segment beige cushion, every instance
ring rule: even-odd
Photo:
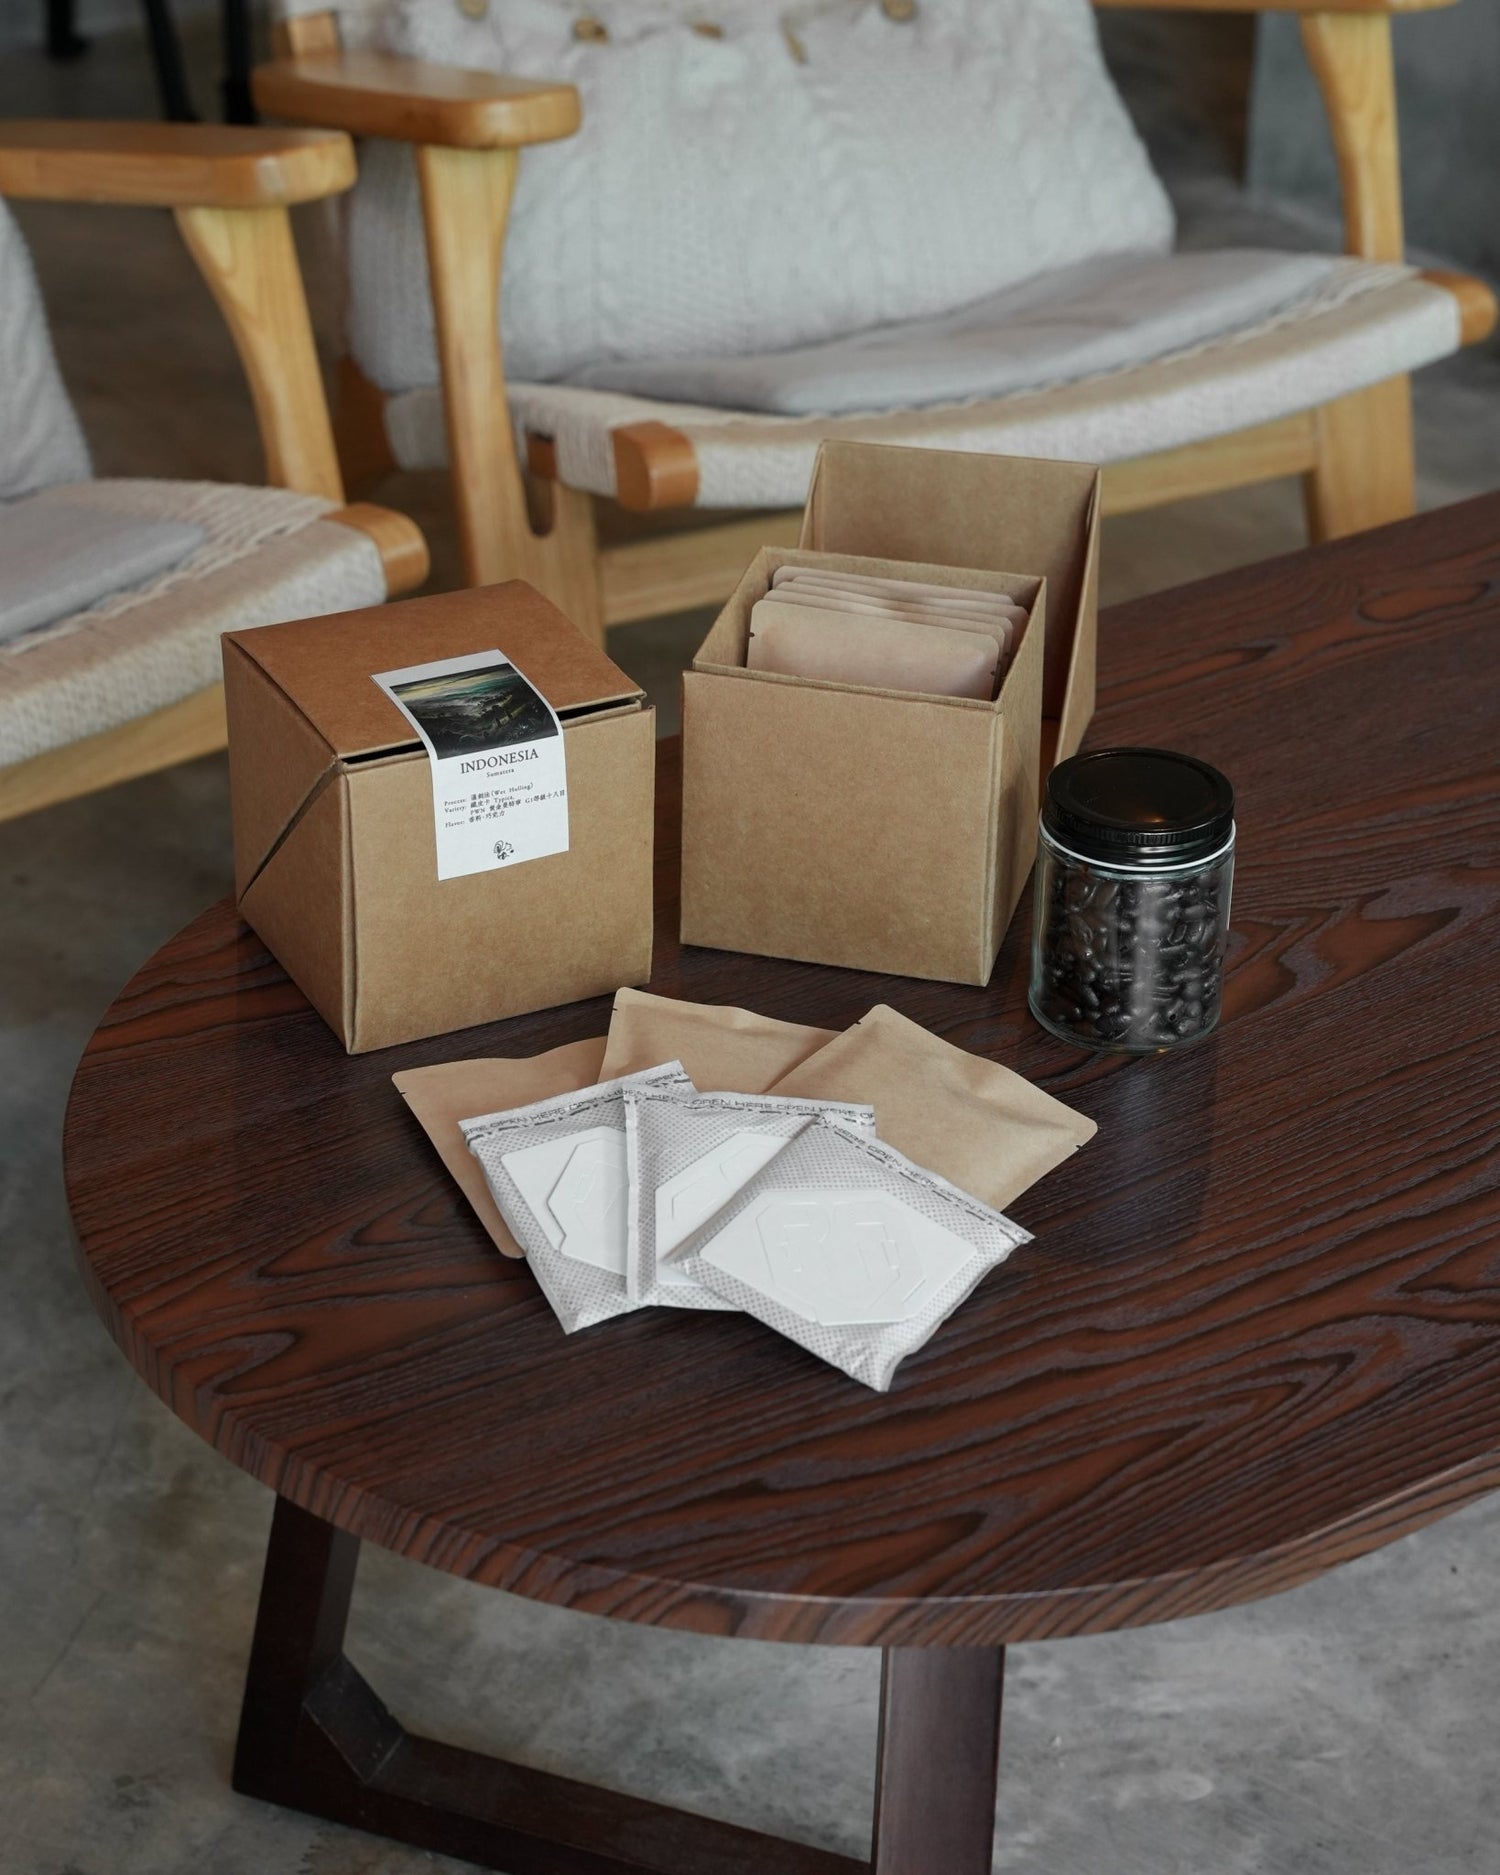
[[[203,528],[204,544],[190,558],[145,584],[0,646],[0,766],[7,766],[148,714],[220,680],[220,632],[378,604],[387,596],[379,550],[367,535],[322,518],[334,504],[285,491],[200,483],[108,480],[58,488],[39,498],[85,504],[144,519],[181,521]]]
[[[97,504],[67,503],[37,494],[0,505],[0,641],[10,640],[86,609],[113,595],[141,586],[183,561],[204,544],[203,530],[177,521],[145,521],[100,508]]]
[[[698,503],[705,507],[789,508],[803,502],[818,443],[826,436],[1109,463],[1204,440],[1299,411],[1413,369],[1459,349],[1459,320],[1454,298],[1404,267],[1340,260],[1330,263],[1314,288],[1260,321],[1119,370],[1016,390],[1004,396],[911,409],[803,417],[764,415],[557,385],[511,385],[511,408],[518,429],[555,437],[560,474],[569,485],[605,495],[614,493],[613,430],[646,420],[666,423],[691,438],[699,466]],[[407,467],[437,466],[446,459],[440,400],[435,393],[410,393],[387,404],[387,426],[399,460]]]
[[[571,385],[740,411],[791,416],[841,415],[969,402],[1118,371],[1246,330],[1317,294],[1339,268],[1338,259],[1320,254],[1223,249],[1150,256],[1114,255],[1041,276],[937,317],[886,326],[798,349],[601,364],[568,375]]]

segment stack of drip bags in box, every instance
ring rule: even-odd
[[[646,1307],[745,1312],[877,1391],[888,1389],[900,1360],[923,1345],[987,1274],[1030,1238],[1001,1208],[1092,1137],[1094,1124],[1006,1069],[953,1046],[883,1005],[841,1035],[725,1008],[620,990],[607,1036],[524,1059],[474,1060],[400,1072],[393,1079],[502,1253],[525,1256],[567,1333]]]
[[[976,699],[996,698],[1028,612],[1018,601],[1003,594],[891,578],[857,575],[829,568],[787,564],[774,571],[770,590],[751,609],[746,668],[796,677]]]

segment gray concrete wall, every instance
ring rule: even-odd
[[[1408,245],[1414,251],[1500,278],[1500,4],[1495,0],[1467,0],[1458,6],[1396,19],[1394,27]],[[1253,188],[1320,208],[1333,207],[1339,199],[1334,158],[1321,101],[1301,49],[1296,20],[1286,15],[1263,16],[1256,53],[1249,136],[1249,180]]]

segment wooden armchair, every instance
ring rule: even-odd
[[[497,336],[502,257],[520,150],[571,135],[580,120],[577,93],[566,85],[398,59],[374,49],[376,0],[349,0],[336,12],[314,0],[284,0],[279,59],[255,74],[256,101],[271,116],[413,145],[420,188],[446,437],[468,577],[476,584],[518,574],[543,588],[586,630],[722,598],[756,543],[791,538],[817,441],[828,435],[1104,461],[1106,510],[1125,511],[1292,474],[1304,477],[1310,533],[1318,540],[1407,515],[1414,505],[1409,370],[1486,335],[1495,320],[1494,296],[1476,279],[1401,268],[1403,241],[1390,16],[1447,0],[1197,0],[1198,8],[1295,11],[1328,114],[1340,163],[1348,257],[1336,292],[1292,315],[1106,372],[931,405],[796,416],[559,383],[508,384]],[[428,466],[438,451],[410,451],[412,409],[435,393],[422,385],[389,397],[349,359],[343,368],[338,428],[347,473],[360,477],[392,462],[392,434],[403,466]]]
[[[12,120],[0,126],[0,198],[168,207],[229,324],[249,380],[266,456],[268,489],[202,483],[92,479],[86,447],[57,373],[34,276],[18,228],[0,202],[0,495],[37,503],[29,512],[68,541],[101,514],[129,524],[175,523],[199,544],[158,577],[0,641],[0,820],[210,752],[226,739],[218,642],[222,630],[375,603],[422,582],[428,563],[422,535],[405,516],[365,504],[346,505],[287,208],[346,189],[355,177],[352,145],[340,132]]]

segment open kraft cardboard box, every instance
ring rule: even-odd
[[[223,639],[237,898],[240,910],[352,1054],[642,984],[651,972],[655,714],[636,685],[534,588],[516,582],[229,634]],[[373,674],[498,648],[551,704],[563,727],[570,844],[567,852],[439,881],[430,761],[407,720],[372,679]]]
[[[1092,713],[1095,693],[1100,475],[1093,465],[837,442],[819,451],[797,551],[760,553],[697,653],[684,685],[682,942],[940,980],[985,984],[1034,859],[1040,787],[1047,767],[1077,750]],[[744,668],[749,610],[781,560],[829,554],[891,576],[1042,596],[994,702],[932,697],[782,677]]]

